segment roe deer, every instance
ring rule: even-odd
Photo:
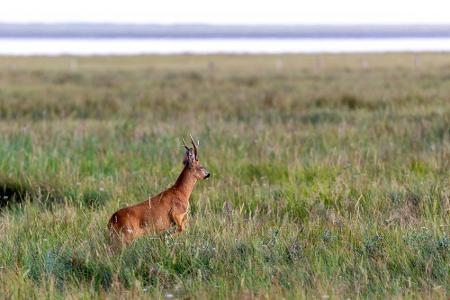
[[[153,197],[141,203],[128,207],[123,208],[114,213],[109,220],[108,227],[111,235],[115,238],[123,238],[124,243],[128,244],[136,238],[150,232],[156,233],[164,231],[176,224],[176,234],[184,230],[189,206],[189,198],[197,180],[207,179],[210,175],[208,171],[200,165],[198,158],[198,146],[191,137],[193,148],[183,145],[186,151],[183,162],[184,168],[173,186]]]

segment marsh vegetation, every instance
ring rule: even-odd
[[[450,285],[450,54],[359,54],[352,55],[220,56],[48,57],[0,57],[0,298],[66,297],[77,298],[191,297],[196,298],[295,298],[348,297],[449,298]],[[188,229],[177,238],[146,237],[140,239],[116,255],[109,254],[106,233],[107,218],[118,208],[141,201],[173,184],[182,167],[183,152],[181,138],[187,138],[191,132],[200,140],[202,162],[212,175],[209,181],[199,183],[192,195]]]

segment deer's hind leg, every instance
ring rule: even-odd
[[[134,239],[142,235],[143,235],[143,230],[136,225],[135,222],[125,222],[116,227],[112,226],[110,229],[110,235],[115,241],[115,243],[120,245],[123,246],[127,246],[131,244]]]

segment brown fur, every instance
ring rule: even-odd
[[[171,187],[157,195],[141,203],[128,207],[123,208],[114,213],[109,220],[108,227],[112,237],[123,240],[127,245],[136,238],[149,233],[159,233],[164,231],[175,225],[177,234],[181,232],[185,229],[189,205],[189,199],[197,180],[205,179],[209,177],[209,173],[200,164],[197,158],[197,147],[193,141],[194,148],[189,148],[185,145],[186,153],[183,163],[184,167],[175,184]]]

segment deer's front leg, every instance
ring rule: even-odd
[[[181,214],[176,217],[177,219],[176,223],[177,225],[177,231],[180,232],[184,230],[185,230],[185,219],[186,213],[182,214]]]
[[[171,217],[177,227],[175,234],[177,234],[181,232],[185,229],[185,222],[187,218],[186,215],[187,215],[187,211],[183,211],[175,209],[173,209],[171,213]]]

